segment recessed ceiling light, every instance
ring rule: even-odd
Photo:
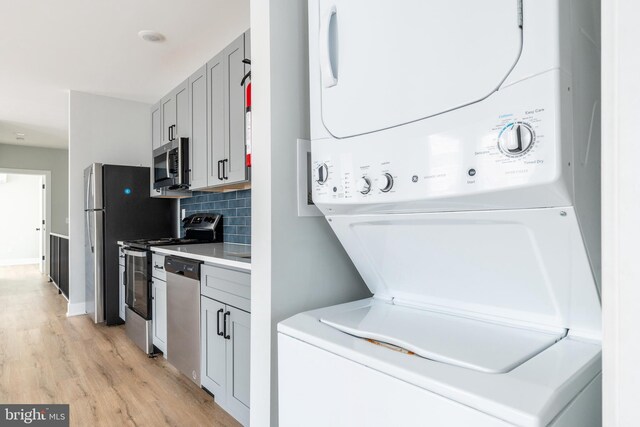
[[[158,32],[149,30],[143,30],[138,32],[138,36],[144,40],[146,41],[153,42],[161,42],[165,40],[165,39],[164,35]]]

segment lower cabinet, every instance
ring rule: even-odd
[[[201,372],[201,385],[215,396],[215,402],[244,425],[249,425],[250,363],[250,314],[245,311],[201,295],[201,349],[202,353]]]
[[[153,345],[163,352],[165,358],[166,358],[167,340],[167,287],[166,282],[154,277],[152,280],[152,320],[153,334]]]

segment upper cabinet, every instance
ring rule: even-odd
[[[245,156],[246,152],[245,141],[245,90],[241,83],[244,76],[249,70],[249,66],[242,61],[250,59],[248,46],[250,35],[248,31],[239,37],[211,60],[206,64],[207,82],[207,103],[209,159],[208,187],[226,186],[245,182],[249,179]]]
[[[245,88],[240,84],[251,67],[242,61],[250,58],[250,32],[248,31],[239,37],[154,106],[151,111],[152,133],[152,150],[181,137],[189,137],[189,164],[191,183],[190,190],[217,190],[222,191],[228,188],[248,188],[250,176],[246,161],[246,147]]]
[[[189,102],[188,79],[173,90],[160,101],[160,110],[162,121],[162,144],[166,144],[175,140],[179,137],[186,137],[190,136],[189,110]]]
[[[207,81],[206,66],[203,66],[191,76],[188,81],[189,101],[189,111],[191,132],[189,157],[191,173],[191,189],[198,189],[208,187],[208,171],[209,155],[207,121]]]
[[[160,109],[160,103],[157,103],[152,107],[151,112],[151,122],[152,144],[152,150],[154,150],[162,145],[162,138],[161,134],[162,130],[161,118]]]

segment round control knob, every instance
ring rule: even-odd
[[[365,194],[369,193],[371,189],[371,183],[370,179],[365,176],[362,176],[358,181],[357,185],[357,189],[360,193]]]
[[[318,179],[316,180],[319,184],[323,184],[327,181],[329,173],[328,170],[328,166],[324,163],[322,163],[317,169]]]
[[[380,176],[378,188],[383,192],[387,192],[391,190],[393,186],[394,181],[392,175],[388,173],[385,173]]]
[[[517,157],[526,153],[533,147],[534,141],[534,132],[528,124],[520,122],[511,123],[503,128],[498,139],[498,148],[506,155],[512,157]]]

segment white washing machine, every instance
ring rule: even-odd
[[[595,0],[396,0],[309,0],[310,86],[314,199],[373,294],[372,298],[299,314],[279,324],[279,417],[281,426],[380,426],[403,425],[456,426],[595,426],[601,424],[601,358],[600,253],[599,2]]]

